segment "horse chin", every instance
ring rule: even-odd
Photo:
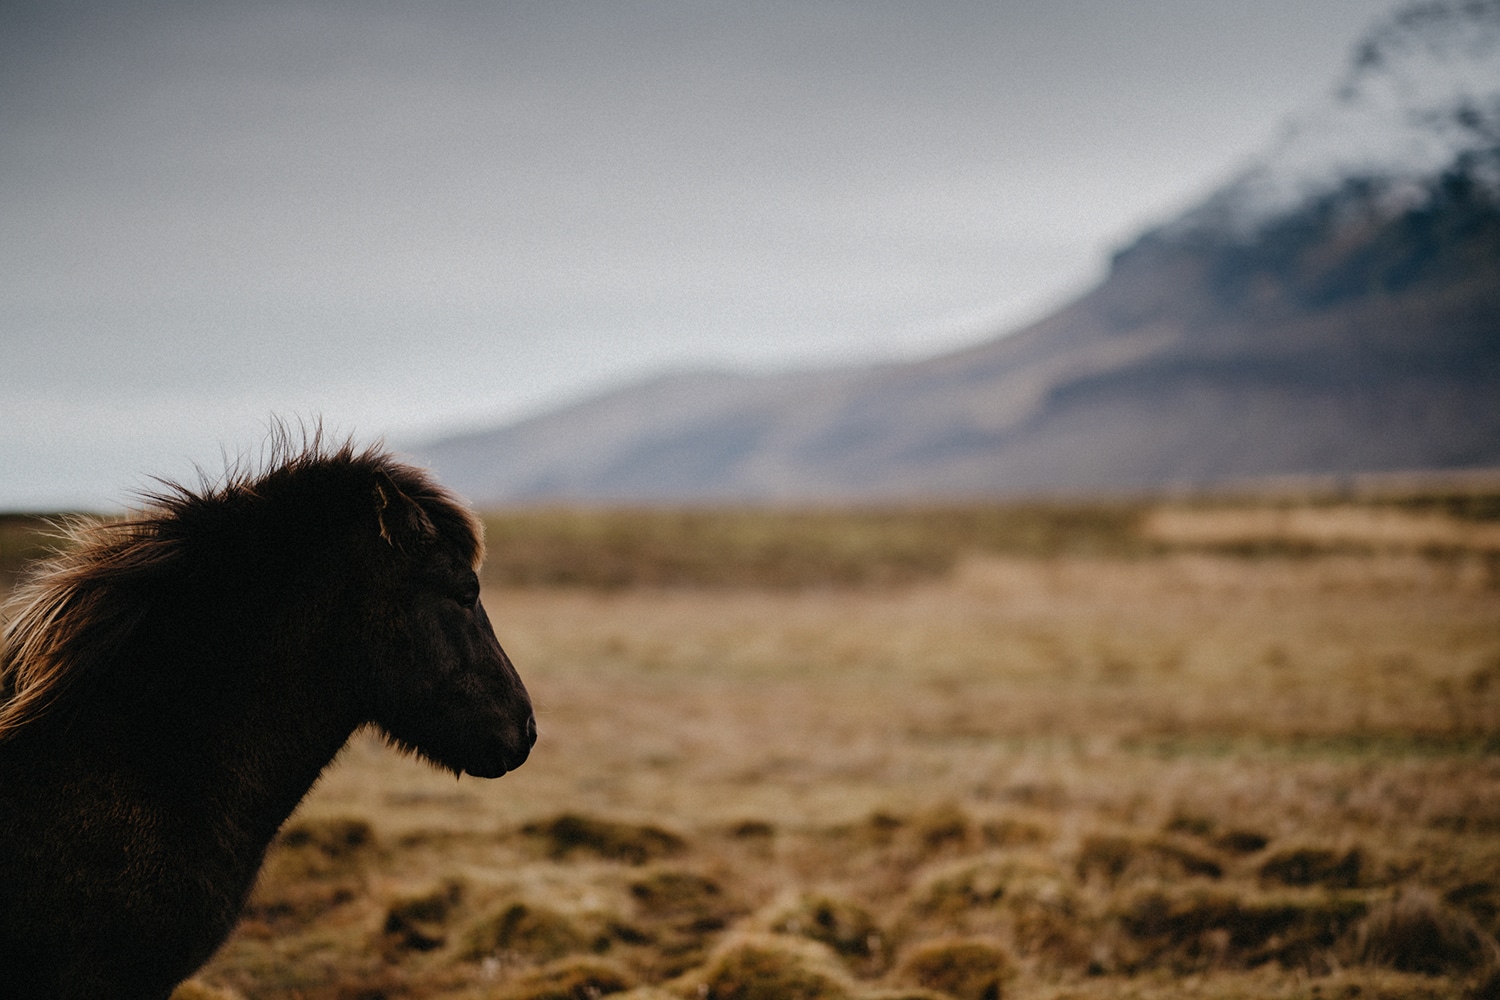
[[[473,734],[470,739],[420,742],[384,731],[387,740],[403,752],[412,753],[457,777],[465,774],[481,778],[498,778],[519,768],[528,758],[537,738],[535,718],[528,718],[519,734],[506,730],[481,735]]]
[[[498,747],[471,748],[466,752],[450,746],[441,750],[396,738],[387,733],[388,741],[401,752],[415,755],[434,767],[458,777],[465,775],[481,778],[498,778],[518,768],[529,754],[529,747],[518,752],[510,752]]]
[[[474,777],[487,778],[497,778],[515,770],[522,765],[529,755],[531,743],[523,745],[491,745],[466,760],[462,767],[463,772]]]

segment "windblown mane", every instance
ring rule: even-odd
[[[483,556],[482,525],[454,495],[376,446],[357,451],[350,441],[328,449],[317,432],[297,444],[284,429],[276,430],[260,469],[232,466],[218,484],[205,481],[195,490],[169,481],[144,498],[143,508],[121,520],[80,520],[65,533],[71,546],[35,569],[2,609],[6,627],[0,657],[0,743],[13,736],[25,725],[87,687],[128,644],[161,587],[208,566],[229,574],[246,555],[246,535],[267,546],[288,545],[342,525],[363,523],[389,541],[384,516],[392,489],[416,504],[425,531],[449,543],[476,568]]]

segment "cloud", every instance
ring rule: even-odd
[[[1290,89],[1343,59],[1307,46],[1355,34],[1376,0],[1329,0],[1325,6],[1274,0],[1252,12],[1180,0],[1127,5],[1079,0],[915,4],[808,0],[755,3],[327,3],[8,4],[0,13],[0,226],[0,402],[140,454],[161,435],[158,405],[232,413],[321,405],[397,433],[514,414],[655,368],[714,362],[765,366],[910,356],[1004,330],[1094,278],[1114,243],[1201,190],[1288,109]],[[988,315],[989,330],[945,323]],[[112,421],[85,403],[109,398]]]

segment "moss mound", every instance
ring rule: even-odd
[[[364,894],[368,880],[367,870],[377,859],[377,842],[371,825],[361,818],[345,817],[302,821],[286,826],[270,848],[244,912],[245,920],[268,927],[286,928],[307,924],[341,906],[353,902]]]
[[[654,860],[681,854],[686,848],[686,841],[676,834],[653,825],[624,823],[569,813],[548,820],[531,823],[522,827],[523,834],[541,840],[550,858],[561,860],[582,854],[639,865]]]
[[[708,1000],[852,1000],[854,993],[846,978],[826,950],[810,942],[798,942],[781,937],[744,937],[721,949],[696,978],[698,995]]]
[[[352,857],[375,843],[374,831],[369,821],[356,817],[338,817],[329,819],[305,820],[287,826],[278,837],[277,844],[286,849],[308,849],[316,851],[331,859]]]
[[[382,934],[388,951],[429,951],[441,947],[447,940],[447,924],[465,895],[465,884],[459,880],[449,880],[429,892],[396,900],[390,906],[382,926]]]
[[[1357,848],[1342,852],[1316,847],[1300,847],[1277,852],[1268,858],[1260,867],[1259,874],[1263,880],[1291,886],[1323,885],[1332,888],[1353,888],[1359,885],[1367,862],[1363,852]]]
[[[1109,834],[1097,834],[1086,837],[1080,848],[1076,868],[1078,878],[1085,881],[1092,877],[1099,878],[1111,886],[1131,878],[1200,876],[1217,879],[1223,876],[1223,864],[1213,854],[1181,839],[1169,837],[1138,837]]]
[[[1269,837],[1257,831],[1236,828],[1225,831],[1215,836],[1212,841],[1213,845],[1223,851],[1238,855],[1254,854],[1266,848],[1270,842]]]
[[[523,902],[514,902],[469,929],[463,955],[472,960],[494,955],[518,955],[534,961],[550,961],[574,954],[607,950],[611,942],[607,935],[588,926],[586,922],[547,908]]]
[[[495,995],[498,1000],[596,1000],[600,996],[621,993],[636,985],[629,973],[617,964],[603,960],[572,958],[552,963],[519,978]]]
[[[882,965],[887,958],[888,946],[886,936],[867,910],[849,901],[822,894],[807,894],[775,915],[771,922],[771,929],[778,933],[797,935],[822,943],[847,960],[851,960],[865,967]]]
[[[1468,915],[1445,905],[1431,892],[1417,889],[1403,892],[1394,899],[1378,904],[1356,928],[1353,947],[1354,957],[1361,962],[1424,975],[1466,975],[1483,967],[1494,958],[1495,946]]]
[[[714,880],[693,872],[661,869],[631,883],[630,892],[643,912],[650,917],[662,918],[685,917],[703,917],[720,912],[725,904],[725,895],[721,886]]]
[[[1118,923],[1129,938],[1117,948],[1117,956],[1125,972],[1165,966],[1184,973],[1220,966],[1251,966],[1274,960],[1288,966],[1305,964],[1314,956],[1333,947],[1370,908],[1365,900],[1356,896],[1316,892],[1242,896],[1223,891],[1150,889],[1127,899],[1117,913]]]
[[[950,802],[939,804],[913,817],[911,823],[911,832],[918,850],[924,855],[934,855],[949,851],[960,851],[969,846],[975,835],[974,826],[968,814],[956,804]]]
[[[908,907],[912,915],[919,917],[951,917],[967,909],[993,906],[1004,896],[1008,885],[1012,880],[1025,872],[1025,867],[1013,860],[965,861],[939,869],[913,890]]]
[[[997,943],[985,939],[961,938],[935,941],[918,947],[903,962],[898,972],[899,980],[927,989],[934,990],[964,1000],[998,1000],[1003,994],[1004,983],[1013,974],[1014,964],[1008,952]]]

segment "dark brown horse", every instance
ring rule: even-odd
[[[373,723],[396,745],[454,772],[496,778],[524,762],[536,738],[531,705],[480,604],[476,572],[483,551],[479,524],[456,499],[418,471],[380,452],[308,445],[295,452],[282,435],[266,472],[231,474],[222,485],[195,491],[171,485],[133,519],[83,526],[73,549],[44,568],[15,598],[0,667],[0,994],[7,998],[163,999],[212,954],[232,928],[276,831],[355,730]]]

